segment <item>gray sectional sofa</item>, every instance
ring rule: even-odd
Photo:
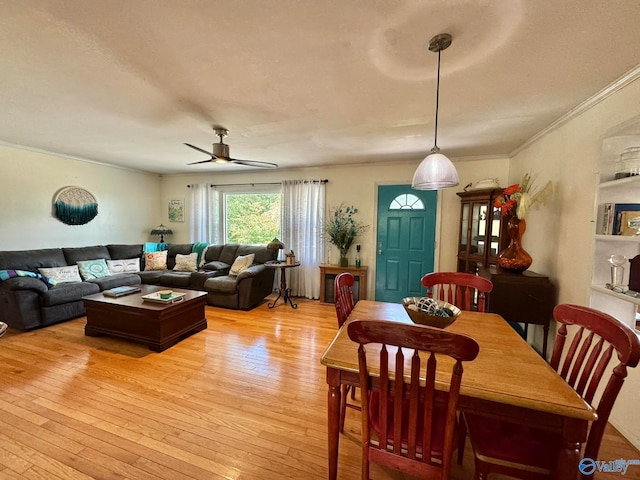
[[[263,246],[255,246],[231,244],[209,246],[204,253],[203,263],[197,271],[173,271],[177,255],[187,255],[192,253],[193,244],[168,244],[166,269],[148,271],[144,270],[143,244],[127,245],[103,245],[73,248],[60,248],[14,251],[0,251],[0,271],[37,276],[16,276],[0,281],[0,321],[16,329],[27,330],[72,319],[85,314],[82,297],[119,286],[134,285],[142,283],[169,287],[207,291],[207,304],[219,307],[248,310],[258,305],[273,291],[274,269],[265,267],[263,263],[275,259],[278,250],[270,250]],[[110,260],[122,260],[136,258],[141,259],[141,272],[119,273],[88,280],[59,283],[53,286],[37,277],[41,268],[73,266],[82,261],[101,259]],[[229,269],[237,257],[252,253],[256,256],[252,265],[237,275],[229,275]]]

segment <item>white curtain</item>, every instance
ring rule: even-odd
[[[221,244],[221,232],[219,222],[220,215],[219,212],[219,192],[213,187],[208,184],[191,184],[191,191],[190,242],[207,242],[213,244]]]
[[[324,243],[322,235],[322,228],[324,221],[325,185],[326,181],[318,180],[292,180],[282,182],[282,209],[281,222],[282,241],[285,245],[285,252],[294,251],[297,262],[301,263],[300,267],[287,269],[287,279],[288,287],[292,289],[292,295],[315,299],[319,299],[320,287],[320,280],[319,265],[323,262],[324,248]]]

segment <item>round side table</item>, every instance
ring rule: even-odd
[[[291,289],[287,288],[286,277],[286,269],[300,266],[300,261],[293,264],[287,264],[283,262],[270,261],[264,263],[264,266],[268,268],[280,269],[280,286],[277,298],[273,302],[268,304],[268,308],[274,308],[278,300],[282,297],[284,303],[289,303],[292,308],[296,309],[298,305],[292,302],[290,295]]]

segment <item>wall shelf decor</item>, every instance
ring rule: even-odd
[[[68,225],[82,225],[87,223],[94,219],[98,213],[98,204],[95,196],[85,189],[75,186],[67,186],[58,191],[54,198],[53,206],[55,215],[59,220]]]

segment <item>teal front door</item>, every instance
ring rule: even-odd
[[[400,303],[405,296],[424,296],[424,290],[420,282],[421,276],[434,270],[435,239],[437,192],[413,190],[410,185],[378,186],[376,262],[376,280],[375,297],[377,301]]]

